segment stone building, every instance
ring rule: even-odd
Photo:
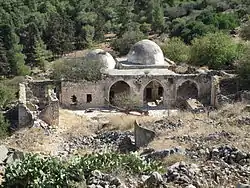
[[[125,93],[138,98],[138,105],[142,107],[147,106],[150,102],[154,102],[158,101],[158,107],[169,108],[176,107],[182,101],[189,98],[195,98],[205,103],[210,103],[211,89],[212,85],[211,81],[212,77],[209,71],[197,70],[186,73],[176,71],[172,61],[166,58],[158,45],[152,41],[148,40],[142,40],[134,45],[126,57],[118,58],[114,59],[110,54],[102,50],[95,50],[86,55],[87,59],[100,61],[105,65],[102,71],[103,75],[102,80],[95,82],[81,81],[77,82],[65,81],[61,81],[59,100],[62,106],[66,108],[73,108],[80,109],[100,107],[105,107],[112,103],[112,99],[121,94]]]

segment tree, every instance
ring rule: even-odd
[[[238,57],[238,51],[237,44],[227,35],[223,33],[219,32],[220,33],[209,34],[203,37],[195,39],[192,43],[190,54],[190,63],[201,66],[207,66],[210,68],[216,69],[220,69],[229,68],[232,64]]]
[[[247,84],[248,88],[249,90],[250,88],[250,58],[250,47],[249,45],[245,45],[244,52],[243,54],[238,61],[237,74],[238,72],[239,77],[246,86]]]
[[[165,56],[174,61],[177,63],[181,63],[188,62],[189,58],[189,54],[190,48],[179,38],[173,37],[175,38],[172,38],[163,45],[161,47]]]
[[[115,39],[111,44],[112,48],[120,53],[120,55],[126,55],[129,51],[132,46],[133,45],[137,42],[143,39],[144,38],[144,34],[138,29],[134,31],[128,31],[123,34],[121,38]]]
[[[42,41],[40,37],[37,41],[36,39],[34,53],[35,53],[34,55],[36,63],[35,65],[39,67],[43,70],[45,70],[45,64],[47,60],[48,59],[52,56],[51,52],[46,49],[47,48],[43,41]]]
[[[0,83],[0,110],[4,110],[13,100],[14,102],[15,97],[15,93],[13,89],[8,86],[7,85],[7,84]]]
[[[50,18],[48,22],[48,26],[44,34],[43,38],[45,42],[47,45],[48,49],[52,51],[54,55],[62,55],[73,50],[74,46],[73,47],[74,39],[74,28],[72,20],[70,20],[67,16],[65,17],[62,16],[57,13],[52,13],[49,18]]]
[[[162,5],[161,0],[151,0],[151,11],[152,9],[151,17],[152,29],[159,32],[163,31],[165,25],[164,14],[163,6]]]
[[[9,65],[7,61],[8,61],[7,56],[6,50],[1,39],[0,40],[0,76],[3,75],[8,75],[8,74],[10,70],[10,69]]]
[[[53,71],[51,77],[54,79],[76,80],[78,80],[96,81],[100,80],[102,75],[101,72],[102,67],[103,69],[103,65],[101,62],[97,61],[87,61],[81,58],[77,58],[79,59],[69,59],[61,61],[56,61],[53,65]]]
[[[8,121],[5,119],[2,113],[0,113],[0,139],[1,139],[5,138],[8,134],[8,130],[10,125]]]
[[[247,24],[242,27],[240,34],[242,38],[246,40],[250,40],[250,20]]]
[[[25,57],[23,53],[22,54],[23,47],[20,43],[20,42],[19,38],[15,32],[14,28],[10,25],[0,25],[0,35],[2,39],[6,52],[6,56],[8,60],[9,68],[10,69],[9,74],[14,75],[24,75],[29,74],[29,70],[28,66],[25,65]]]

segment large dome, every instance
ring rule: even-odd
[[[90,51],[85,57],[86,60],[93,61],[97,61],[101,62],[104,66],[104,69],[114,69],[116,64],[116,63],[114,59],[111,54],[108,53],[101,49],[97,49]]]
[[[127,59],[129,63],[137,64],[142,65],[165,65],[164,56],[162,51],[160,47],[154,42],[150,40],[144,40],[137,42],[130,50],[127,56]]]

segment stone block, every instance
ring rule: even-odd
[[[141,127],[136,120],[134,124],[134,128],[135,144],[137,148],[138,148],[146,146],[155,138],[156,134],[155,132],[146,128]]]

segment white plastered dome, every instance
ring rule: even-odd
[[[110,53],[103,51],[105,50],[100,49],[97,49],[90,51],[85,57],[86,60],[93,61],[97,61],[101,62],[104,66],[104,69],[114,69],[116,64],[116,62]]]
[[[154,42],[150,40],[145,39],[145,40],[140,41],[133,45],[128,54],[127,57],[128,62],[133,64],[146,65],[165,65],[164,56],[162,51],[160,47]]]

